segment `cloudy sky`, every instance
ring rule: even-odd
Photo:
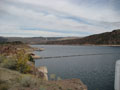
[[[85,36],[89,35],[94,34],[111,31],[114,29],[116,29],[120,28],[120,0],[0,0],[0,36],[14,36],[19,37],[17,36],[26,37],[32,37],[43,36],[48,37],[73,36]]]

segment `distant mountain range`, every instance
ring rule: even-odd
[[[38,44],[45,43],[49,41],[56,41],[59,40],[57,41],[64,40],[73,39],[74,38],[74,39],[78,37],[30,37],[25,38],[19,37],[0,37],[0,43],[7,42],[22,41],[20,42],[31,44]]]
[[[82,38],[78,37],[31,37],[27,38],[15,37],[0,37],[0,42],[7,42],[20,41],[24,43],[33,44],[54,44],[69,45],[120,45],[120,29],[116,30],[111,31],[113,32],[107,32],[99,34],[92,35],[85,37]]]
[[[54,41],[49,41],[46,43],[44,44],[55,44],[70,45],[120,45],[120,29],[116,29],[118,30],[114,30],[111,32],[107,32],[99,34],[91,35],[86,37],[80,38],[69,40]]]

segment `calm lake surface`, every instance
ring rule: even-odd
[[[48,75],[53,74],[55,74],[63,79],[80,78],[83,83],[87,85],[88,89],[89,90],[114,90],[114,82],[115,66],[115,62],[120,59],[120,47],[116,47],[108,46],[110,47],[102,46],[71,46],[53,45],[32,45],[33,47],[37,47],[41,48],[41,47],[45,48],[45,51],[39,52],[34,52],[38,55],[43,57],[47,57],[64,56],[69,56],[67,57],[53,58],[43,59],[39,59],[35,61],[35,63],[36,67],[43,66],[47,66],[48,70]],[[79,56],[82,55],[84,56]]]

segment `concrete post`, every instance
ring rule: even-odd
[[[114,89],[116,90],[120,90],[120,61],[119,59],[116,63],[115,70],[115,80]]]

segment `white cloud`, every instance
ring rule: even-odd
[[[28,5],[28,3],[32,5],[36,5],[41,6],[44,8],[45,7],[50,9],[48,10],[52,9],[50,10],[55,10],[61,12],[75,16],[80,17],[86,18],[94,20],[102,21],[106,21],[113,22],[113,21],[115,22],[120,21],[120,18],[118,19],[115,14],[115,12],[116,11],[112,10],[112,5],[111,7],[109,6],[108,8],[104,8],[103,10],[102,6],[100,7],[94,7],[94,4],[93,7],[89,7],[89,4],[87,5],[82,4],[78,5],[74,4],[71,2],[69,1],[71,0],[33,0],[35,1],[31,0],[17,0],[17,1],[18,3],[18,1],[23,3],[27,3]],[[15,1],[16,1],[16,0],[13,0]]]
[[[83,4],[77,5],[71,2],[69,1],[71,0],[33,0],[13,0],[9,1],[11,3],[5,3],[9,0],[6,0],[6,2],[2,2],[2,6],[0,6],[0,11],[3,11],[8,13],[9,14],[10,14],[9,18],[13,18],[13,20],[12,21],[5,19],[9,17],[8,16],[4,16],[3,15],[4,19],[0,18],[1,19],[0,24],[0,32],[5,33],[12,33],[10,32],[9,32],[9,28],[12,27],[11,31],[15,33],[22,33],[26,34],[26,37],[29,33],[29,35],[44,36],[67,36],[71,36],[75,35],[76,36],[80,35],[81,37],[82,33],[80,32],[86,33],[86,35],[88,35],[87,33],[99,33],[112,30],[119,27],[120,23],[119,24],[120,19],[119,15],[109,6],[109,8],[107,7],[103,9],[104,8],[92,7],[88,7],[90,6],[86,4],[86,5]],[[20,30],[21,27],[25,27],[41,28],[41,30],[35,30],[37,31],[31,30]],[[2,27],[6,28],[6,25],[10,26],[8,27],[5,32],[4,29]],[[67,34],[63,32],[72,32],[77,34],[73,34],[69,33]],[[25,4],[26,6],[26,7],[19,6],[23,4]],[[67,17],[76,17],[74,18],[65,18]],[[75,20],[77,19],[82,19],[81,21]],[[28,5],[31,8],[27,8],[27,6]],[[49,12],[47,14],[43,13],[45,12]],[[44,31],[44,29],[47,29],[48,31]],[[50,30],[54,30],[54,33],[53,31],[49,31]],[[18,3],[19,5],[18,7],[17,5]]]
[[[37,30],[33,31],[34,30],[29,30],[23,31],[18,28],[12,27],[6,26],[8,27],[0,27],[3,29],[0,31],[0,35],[10,37],[8,36],[12,37],[11,36],[15,37],[13,36],[20,37],[30,37],[32,34],[33,37],[37,37],[35,36],[40,37],[40,36],[47,37],[59,37],[72,36],[79,36],[79,34],[72,34],[66,33],[68,34],[62,33],[52,32],[46,31],[42,30],[44,31],[40,30],[42,31]],[[6,31],[8,32],[5,32]],[[82,37],[82,34],[81,35]]]

